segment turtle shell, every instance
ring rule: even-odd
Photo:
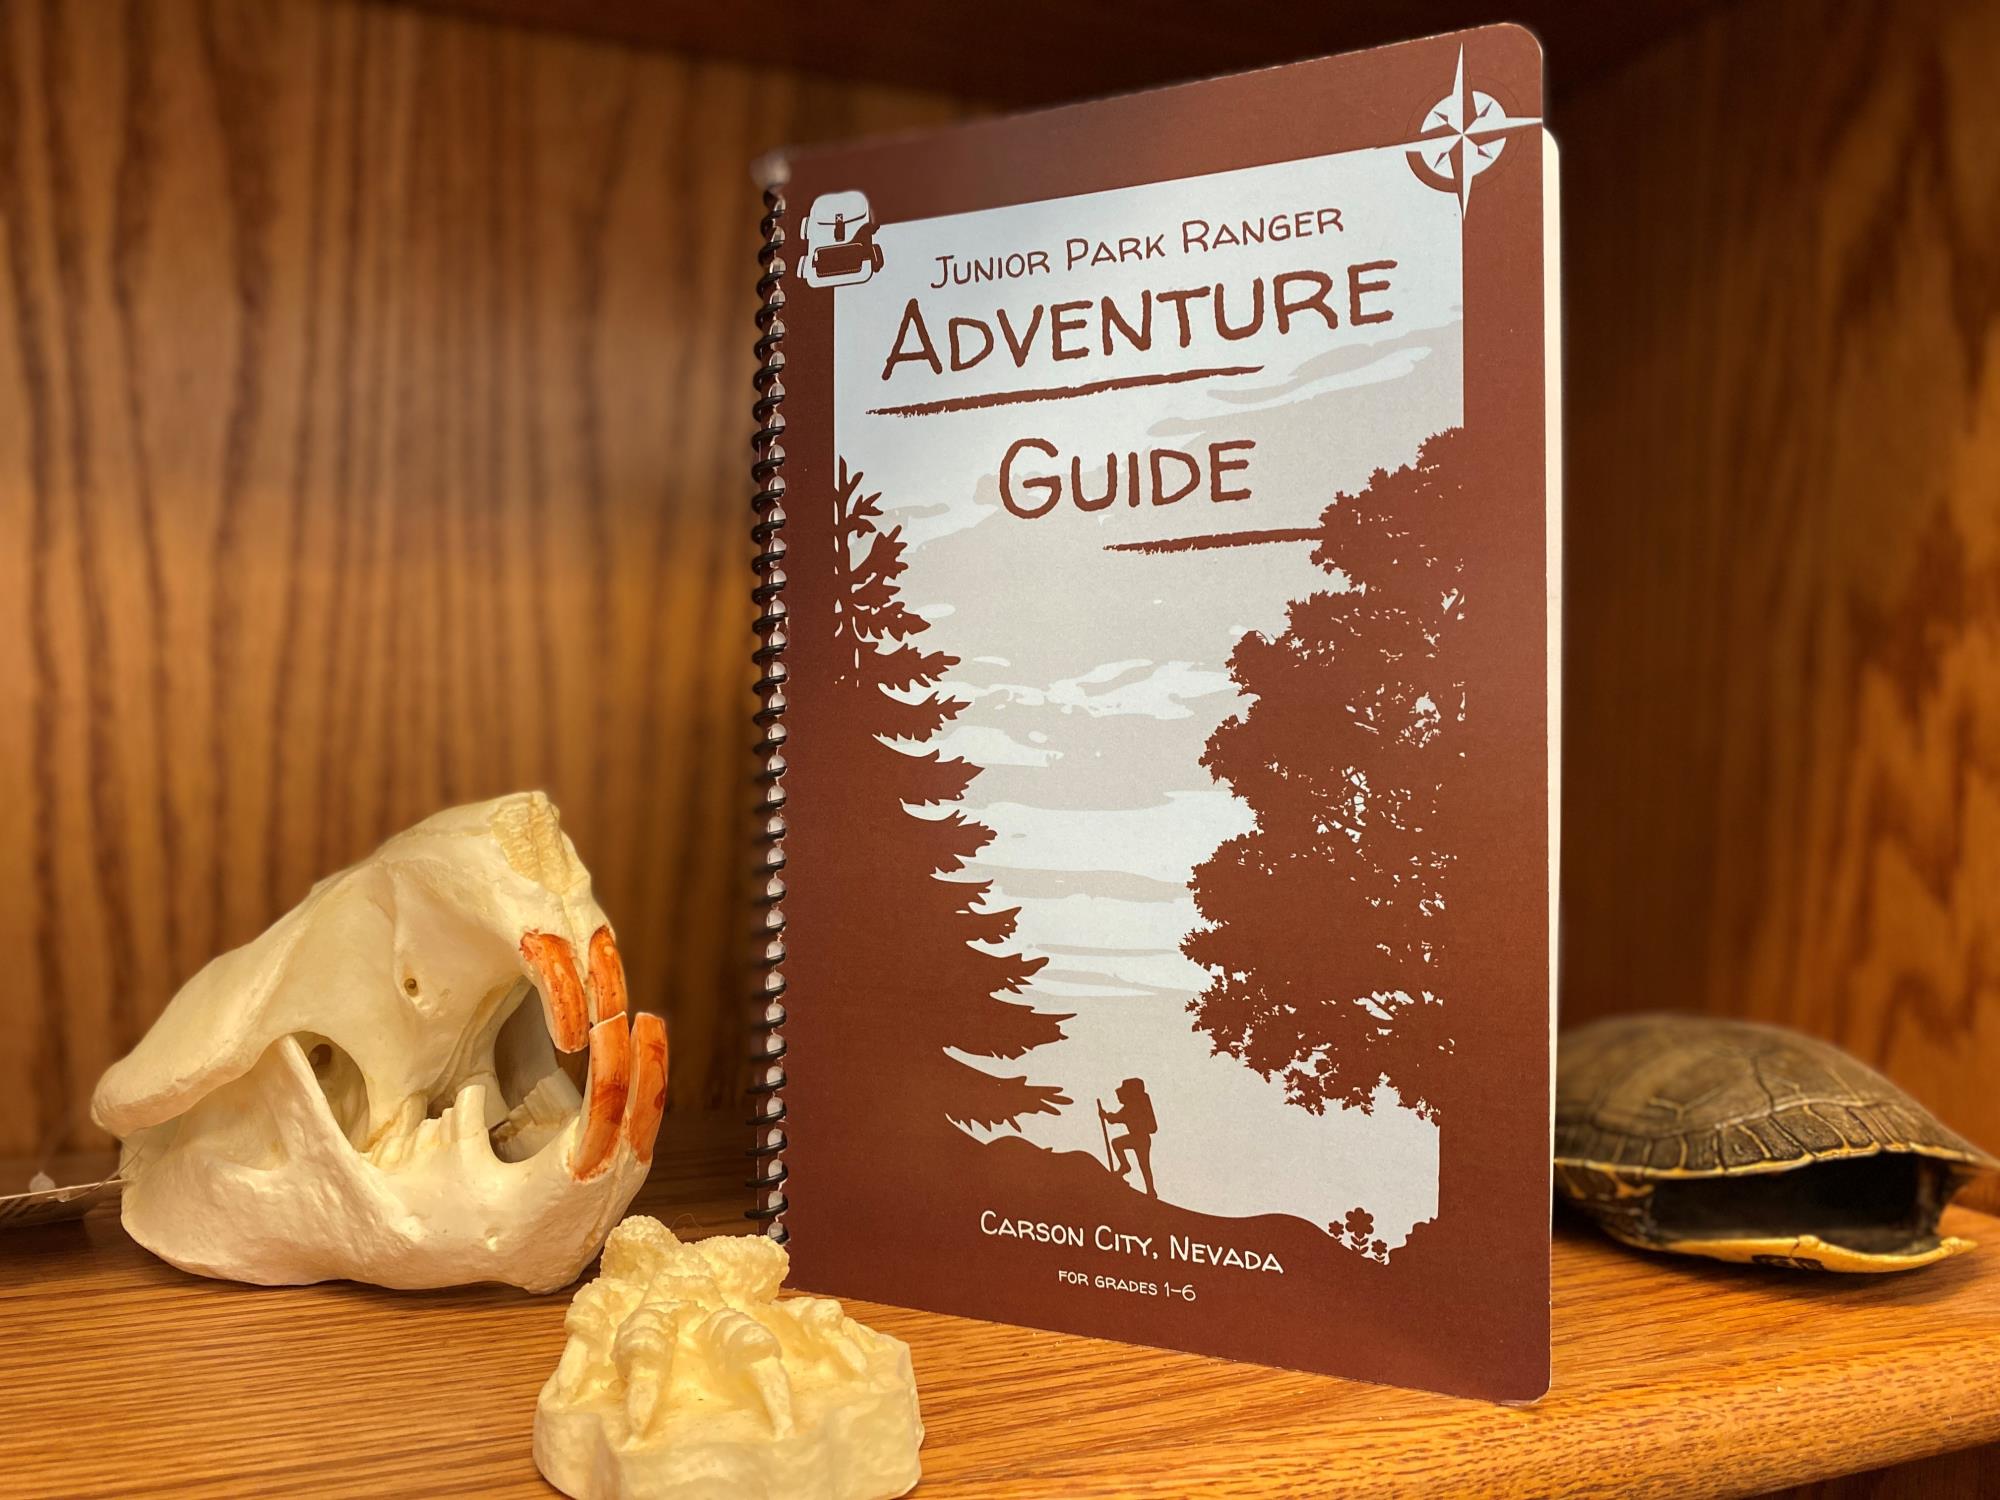
[[[1941,1209],[1972,1174],[2000,1164],[1950,1130],[1884,1077],[1828,1043],[1772,1026],[1661,1013],[1610,1019],[1561,1035],[1556,1083],[1555,1174],[1557,1189],[1614,1237],[1639,1247],[1812,1269],[1880,1271],[1927,1265],[1971,1246],[1936,1230]]]

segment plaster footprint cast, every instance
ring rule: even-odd
[[[552,803],[539,792],[443,811],[388,841],[365,861],[324,880],[261,937],[208,963],[176,996],[137,1047],[103,1075],[92,1102],[95,1119],[125,1140],[123,1222],[138,1242],[186,1271],[266,1285],[346,1278],[411,1289],[494,1280],[541,1292],[567,1285],[591,1259],[645,1177],[665,1104],[667,1037],[659,1016],[629,1014],[617,943]]]
[[[598,1277],[579,1290],[566,1316],[567,1344],[537,1403],[533,1454],[544,1477],[575,1500],[885,1500],[908,1493],[919,1481],[922,1431],[908,1346],[845,1317],[838,1302],[813,1296],[775,1300],[789,1266],[784,1249],[766,1237],[718,1237],[683,1245],[659,1220],[635,1215],[611,1231]]]

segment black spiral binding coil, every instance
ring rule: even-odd
[[[758,294],[753,452],[755,573],[757,695],[759,818],[757,874],[762,884],[756,901],[762,917],[755,938],[757,985],[751,996],[753,1036],[751,1095],[759,1102],[748,1123],[756,1134],[749,1155],[758,1167],[747,1183],[757,1197],[747,1216],[765,1225],[765,1234],[782,1244],[788,1237],[782,1218],[789,1205],[782,1187],[787,1179],[784,1088],[785,964],[784,807],[787,614],[785,605],[784,478],[784,278],[787,272],[784,192],[778,183],[765,186]]]

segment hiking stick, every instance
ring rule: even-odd
[[[1101,1100],[1096,1100],[1104,1141],[1107,1169],[1115,1172],[1116,1168],[1113,1159],[1105,1112]]]

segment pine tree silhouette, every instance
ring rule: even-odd
[[[1339,495],[1324,513],[1312,561],[1347,584],[1293,603],[1276,638],[1247,633],[1230,657],[1229,675],[1254,701],[1211,735],[1202,763],[1248,802],[1257,819],[1253,831],[1223,843],[1190,882],[1206,924],[1189,935],[1182,948],[1211,978],[1188,1007],[1217,1050],[1240,1058],[1267,1077],[1282,1075],[1290,1100],[1318,1114],[1330,1105],[1370,1110],[1384,1082],[1418,1113],[1436,1119],[1452,1049],[1447,1000],[1453,989],[1447,896],[1454,856],[1440,844],[1441,813],[1463,762],[1455,731],[1465,718],[1464,674],[1455,650],[1465,630],[1463,432],[1455,428],[1427,440],[1414,463],[1389,474],[1378,469],[1360,495]]]
[[[1014,934],[1018,909],[984,910],[991,883],[949,878],[993,838],[992,832],[954,807],[978,773],[977,766],[922,749],[963,707],[936,687],[957,658],[912,644],[929,624],[901,600],[898,581],[906,566],[900,527],[881,530],[880,494],[862,494],[861,476],[840,463],[835,499],[835,691],[841,703],[822,730],[850,741],[839,762],[853,767],[852,795],[879,800],[867,821],[895,851],[868,862],[870,877],[836,893],[836,914],[849,930],[881,933],[884,951],[858,967],[856,981],[878,989],[865,1014],[879,1019],[878,1051],[904,1099],[964,1126],[1017,1126],[1024,1115],[1057,1112],[1069,1096],[1021,1077],[998,1077],[949,1056],[946,1049],[1008,1061],[1063,1037],[1065,1015],[1042,1012],[1014,999],[1047,960],[1000,951]]]

